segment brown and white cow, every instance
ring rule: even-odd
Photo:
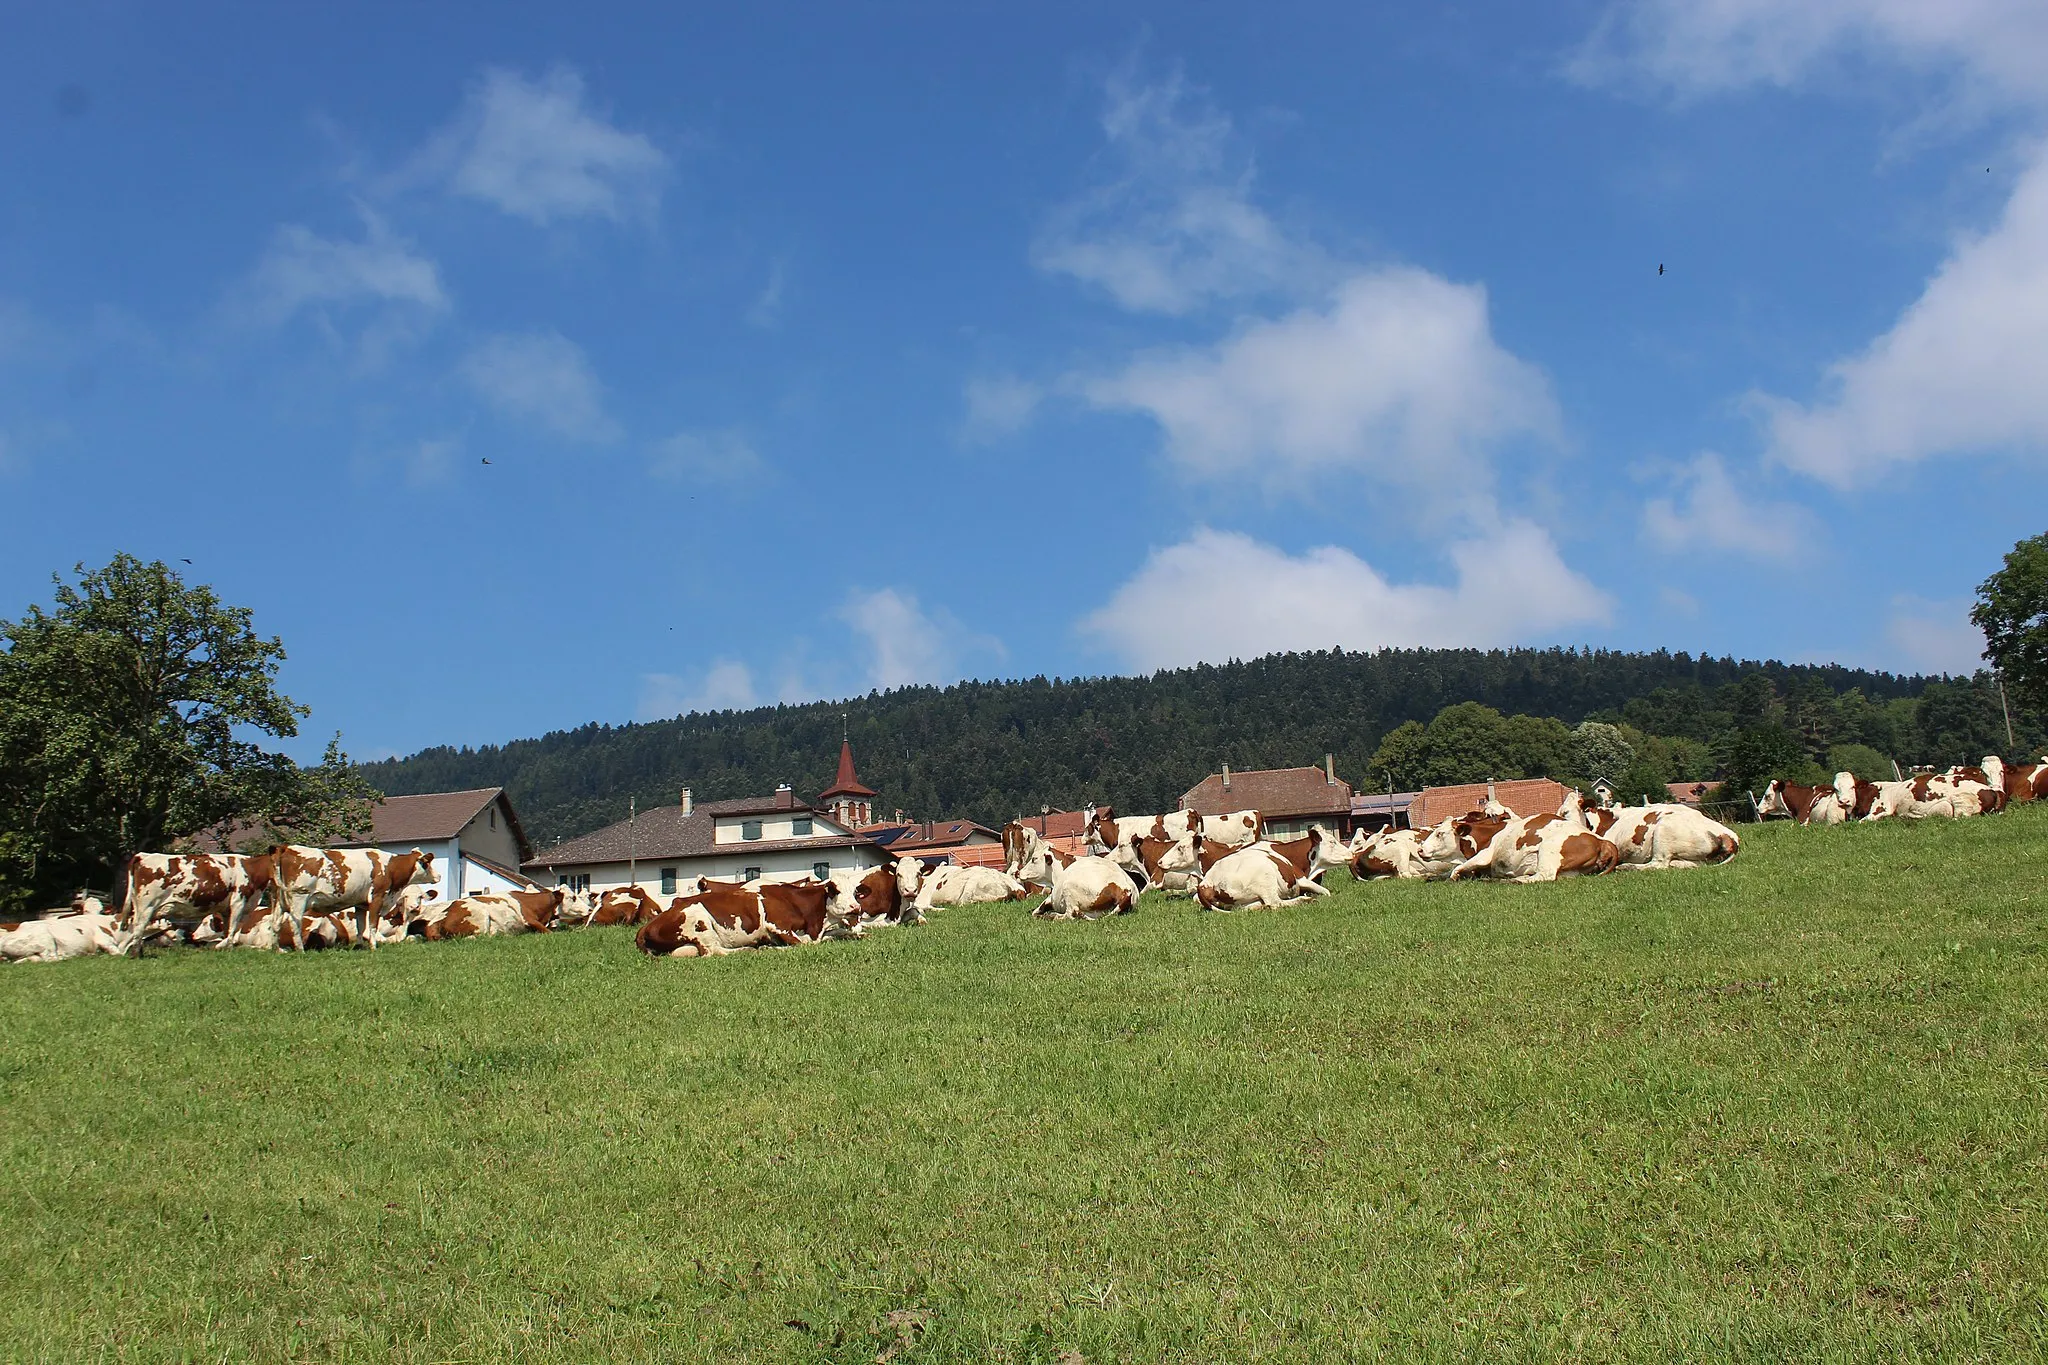
[[[1554,813],[1510,819],[1473,855],[1451,872],[1453,881],[1485,877],[1522,882],[1552,881],[1565,876],[1598,875],[1619,866],[1620,853],[1611,842],[1588,831],[1582,823]]]
[[[1617,847],[1621,868],[1651,869],[1692,868],[1729,861],[1739,852],[1740,840],[1733,830],[1691,807],[1670,802],[1641,807],[1608,807],[1586,813],[1589,829]],[[1826,803],[1839,810],[1839,801],[1831,788],[1823,789]]]
[[[1117,817],[1113,807],[1105,806],[1091,808],[1086,817],[1085,827],[1091,840],[1090,851],[1098,856],[1112,856],[1115,850],[1132,839],[1148,837],[1171,841],[1189,837],[1200,838],[1206,833],[1204,817],[1198,812],[1185,809],[1162,815]]]
[[[121,955],[127,951],[133,935],[114,916],[93,912],[79,912],[0,926],[0,960],[12,963],[49,963],[96,954]]]
[[[377,849],[321,849],[308,846],[282,845],[272,848],[275,903],[298,930],[309,913],[355,910],[360,940],[374,949],[377,940],[370,931],[382,917],[388,897],[410,885],[432,885],[440,880],[431,853],[415,849],[396,855]],[[303,949],[303,933],[294,933],[292,943]]]
[[[1802,825],[1830,825],[1840,823],[1849,818],[1850,803],[1843,799],[1835,785],[1810,786],[1773,778],[1758,803],[1759,812],[1766,818],[1780,816],[1792,819]]]
[[[120,918],[132,935],[157,919],[199,920],[218,912],[238,923],[250,917],[258,902],[274,888],[274,858],[269,855],[139,853],[131,856],[126,867],[127,887]],[[130,940],[139,946],[140,938]]]
[[[1461,816],[1450,817],[1423,833],[1416,851],[1420,875],[1429,881],[1452,877],[1457,868],[1486,849],[1514,817],[1504,807],[1496,812],[1478,808]]]
[[[861,936],[861,929],[834,908],[835,892],[830,883],[805,886],[765,882],[756,889],[716,889],[674,899],[666,910],[638,929],[635,946],[651,956],[720,956],[742,948],[816,943],[828,938]]]
[[[945,865],[924,872],[914,892],[914,902],[921,911],[942,907],[1026,899],[1030,893],[1023,881],[991,867]]]
[[[1154,835],[1131,836],[1107,855],[1142,885],[1172,892],[1192,893],[1202,874],[1197,848],[1205,836],[1192,831],[1178,837]]]
[[[424,937],[431,942],[475,937],[551,931],[560,912],[567,891],[558,886],[549,890],[498,892],[460,898],[449,903],[444,914],[427,924]]]
[[[813,883],[830,888],[832,907],[849,922],[863,927],[921,923],[925,920],[915,901],[916,889],[922,882],[923,867],[920,861],[913,858],[897,858],[886,864],[854,872],[835,874],[827,883]]]
[[[1285,842],[1262,842],[1234,851],[1206,870],[1196,891],[1197,901],[1208,910],[1227,910],[1246,905],[1273,908],[1331,893],[1313,878],[1332,862],[1320,851],[1326,842],[1334,845],[1335,862],[1341,864],[1347,850],[1333,840],[1326,840],[1320,827],[1312,827],[1306,836]]]
[[[1072,857],[1047,848],[1042,851],[1045,861],[1042,875],[1048,889],[1045,898],[1031,913],[1042,918],[1067,920],[1100,918],[1112,914],[1128,913],[1135,908],[1144,884],[1110,858],[1098,856]],[[1039,880],[1028,872],[1020,875],[1020,880]]]

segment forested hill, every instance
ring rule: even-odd
[[[1793,666],[1666,653],[1517,649],[1295,653],[1128,677],[962,683],[948,688],[914,687],[847,700],[685,716],[652,723],[588,726],[483,749],[434,748],[403,759],[364,765],[369,781],[390,795],[503,784],[539,847],[623,818],[631,795],[643,805],[674,803],[685,785],[701,800],[760,794],[786,782],[813,798],[833,779],[844,713],[863,783],[878,790],[878,814],[902,809],[918,818],[966,816],[992,825],[1043,807],[1074,808],[1094,799],[1135,811],[1174,808],[1181,793],[1226,761],[1238,769],[1313,764],[1334,753],[1339,775],[1364,788],[1380,785],[1365,770],[1387,730],[1464,701],[1561,720],[1628,719],[1648,731],[1711,740],[1729,725],[1735,684],[1750,674],[1766,675],[1780,695],[1858,690],[1872,702],[1919,696],[1933,680],[1828,666]]]

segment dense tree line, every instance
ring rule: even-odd
[[[1987,680],[1944,680],[1844,668],[1691,656],[1684,653],[1514,649],[1300,653],[1126,677],[968,682],[945,688],[912,687],[845,701],[698,714],[642,724],[598,725],[480,749],[437,748],[363,768],[372,784],[391,794],[504,785],[541,845],[624,818],[628,800],[672,805],[685,785],[703,800],[762,793],[785,781],[812,797],[831,782],[844,718],[864,782],[880,791],[879,809],[1000,823],[1022,813],[1107,800],[1130,810],[1172,809],[1183,792],[1226,762],[1240,769],[1313,764],[1332,753],[1340,775],[1363,789],[1383,789],[1387,778],[1373,763],[1391,732],[1463,702],[1556,724],[1522,729],[1537,748],[1589,718],[1658,741],[1642,746],[1646,759],[1680,778],[1717,776],[1747,754],[1731,736],[1780,728],[1811,754],[1858,742],[1906,764],[1976,758],[2002,736],[1996,693]],[[1432,775],[1403,772],[1397,786]],[[1470,761],[1500,764],[1498,753]]]

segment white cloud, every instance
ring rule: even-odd
[[[687,483],[710,483],[735,488],[755,483],[768,474],[768,466],[740,432],[729,430],[678,433],[655,445],[648,471],[656,477]]]
[[[1127,310],[1181,315],[1217,300],[1278,291],[1291,294],[1328,275],[1320,253],[1292,239],[1248,199],[1254,172],[1248,157],[1237,149],[1231,122],[1177,75],[1153,85],[1136,85],[1126,76],[1110,80],[1102,123],[1108,146],[1107,182],[1055,213],[1033,243],[1032,260],[1043,271],[1067,275],[1102,289]]]
[[[434,137],[401,179],[439,181],[454,193],[489,203],[505,213],[544,225],[557,220],[596,216],[616,220],[653,212],[668,168],[668,158],[644,135],[622,130],[585,106],[583,78],[573,70],[558,67],[536,81],[509,70],[489,69],[471,90],[452,124]]]
[[[1680,479],[1684,498],[1653,498],[1644,509],[1644,529],[1651,540],[1667,550],[1686,551],[1713,549],[1736,551],[1749,556],[1783,562],[1800,559],[1822,534],[1813,516],[1793,504],[1748,501],[1719,455],[1710,452],[1700,455]]]
[[[869,686],[886,689],[919,683],[948,683],[959,678],[962,656],[975,652],[1003,653],[1001,643],[991,637],[972,634],[943,609],[927,612],[913,595],[887,588],[851,592],[840,611],[840,617],[866,640]]]
[[[1826,397],[1809,407],[1774,397],[1758,400],[1768,419],[1772,453],[1786,465],[1840,487],[1866,481],[1886,468],[1935,456],[2005,449],[2048,451],[2048,380],[2044,380],[2040,357],[2048,353],[2048,148],[2044,148],[2022,176],[2000,222],[1987,233],[1960,241],[1923,292],[1892,328],[1858,354],[1831,366]]]
[[[1911,667],[1923,671],[1969,674],[1985,665],[1982,655],[1985,643],[1982,633],[1967,617],[1972,603],[1967,599],[1931,600],[1902,594],[1892,599],[1892,612],[1886,627],[1886,639],[1906,660]]]
[[[602,441],[616,438],[619,429],[605,411],[601,386],[579,347],[552,331],[492,335],[479,344],[461,361],[460,374],[478,394],[507,417],[541,423],[558,435],[575,441]]]
[[[427,313],[442,313],[450,305],[435,262],[417,253],[408,243],[391,235],[379,216],[364,212],[365,232],[360,241],[325,238],[296,223],[280,227],[261,261],[237,291],[233,306],[244,316],[262,325],[279,325],[303,310],[368,304],[403,305]]]
[[[1044,391],[1039,385],[1008,375],[972,377],[965,386],[965,414],[960,439],[971,444],[993,442],[1015,435],[1028,424],[1044,397]]]
[[[1146,670],[1256,656],[1277,651],[1394,646],[1489,646],[1538,641],[1565,627],[1608,622],[1612,611],[1609,597],[1564,564],[1547,533],[1527,522],[1513,520],[1492,534],[1455,543],[1448,551],[1457,574],[1454,585],[1393,584],[1347,549],[1325,546],[1296,557],[1238,533],[1201,529],[1186,541],[1153,553],[1139,572],[1079,624],[1081,631],[1132,668]]]
[[[1542,372],[1501,348],[1491,336],[1484,287],[1455,284],[1420,269],[1394,267],[1358,273],[1338,287],[1328,305],[1245,325],[1215,347],[1143,354],[1116,377],[1082,382],[1084,394],[1099,407],[1146,412],[1164,428],[1169,455],[1190,472],[1225,481],[1253,477],[1296,484],[1305,476],[1337,472],[1376,474],[1424,490],[1438,506],[1491,507],[1490,446],[1515,434],[1551,435],[1559,424],[1556,408]]]
[[[760,702],[751,671],[744,663],[728,658],[718,658],[701,675],[689,676],[661,673],[642,674],[637,718],[643,721],[667,718],[691,712],[751,709]]]
[[[784,307],[787,284],[787,271],[782,261],[778,260],[771,263],[768,276],[761,291],[750,304],[744,315],[745,320],[749,325],[762,330],[771,330],[779,325]]]
[[[1648,83],[1686,96],[1758,85],[1793,86],[1823,63],[1847,54],[1970,78],[1966,98],[1998,97],[2034,102],[2048,95],[2048,7],[2035,0],[1635,0],[1614,5],[1570,65],[1571,74],[1591,82]]]

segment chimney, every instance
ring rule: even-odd
[[[681,814],[687,817],[692,814],[694,806],[692,789],[686,787],[681,789],[680,800]]]
[[[1324,765],[1326,776],[1326,785],[1336,786],[1336,779],[1334,773],[1334,765],[1333,754],[1326,751]]]
[[[1224,791],[1229,791],[1231,787],[1231,773],[1229,764],[1225,763],[1222,767],[1222,787]]]
[[[778,784],[775,793],[775,805],[777,809],[791,809],[794,805],[793,789],[788,783]]]

